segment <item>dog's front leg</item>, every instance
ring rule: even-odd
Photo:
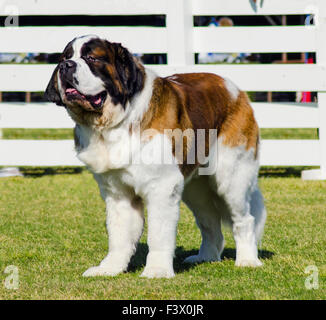
[[[160,185],[156,191],[155,189],[147,196],[148,226],[148,240],[149,252],[147,256],[146,265],[144,270],[141,276],[151,278],[160,278],[162,277],[169,278],[174,276],[173,261],[174,254],[176,243],[176,237],[177,225],[179,217],[179,209],[182,190],[182,184],[177,183],[173,186],[167,186],[163,184]]]
[[[131,257],[135,251],[138,242],[142,234],[144,221],[143,210],[143,204],[140,198],[120,197],[109,197],[106,199],[107,207],[107,228],[109,236],[109,250],[108,254],[100,264],[101,265],[89,268],[82,276],[113,276],[126,270],[128,266]]]

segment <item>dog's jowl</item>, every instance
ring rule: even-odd
[[[108,42],[93,35],[76,38],[68,43],[54,72],[46,91],[48,99],[64,107],[75,122],[75,144],[78,157],[89,168],[98,184],[101,195],[106,204],[109,241],[109,252],[100,264],[87,270],[83,276],[113,276],[126,270],[143,231],[145,205],[148,212],[148,243],[149,251],[142,277],[174,277],[173,263],[180,203],[182,199],[192,211],[202,235],[202,243],[197,255],[188,257],[184,262],[220,261],[224,243],[221,224],[226,222],[232,229],[236,245],[236,266],[261,266],[257,253],[257,243],[262,235],[266,214],[262,196],[257,183],[259,164],[259,131],[247,96],[231,81],[209,73],[176,74],[165,78],[160,77],[148,69],[125,48],[121,44]]]

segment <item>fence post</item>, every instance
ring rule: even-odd
[[[303,171],[302,174],[302,178],[305,180],[326,180],[326,92],[317,92],[318,97],[319,119],[319,138],[320,158],[321,160],[320,165],[320,169]],[[318,7],[316,11],[317,12],[316,27],[317,36],[316,37],[317,46],[316,57],[316,63],[324,69],[324,76],[326,80],[326,42],[325,38],[326,32],[326,0],[317,0]]]
[[[192,1],[188,0],[167,0],[167,11],[166,22],[168,42],[168,55],[167,60],[169,65],[174,66],[179,66],[190,65],[194,64],[194,56],[192,42],[193,44],[193,24],[192,5]]]
[[[326,92],[318,92],[318,98],[320,114],[319,136],[321,149],[321,179],[326,179]],[[326,43],[325,39],[326,31],[326,5],[325,1],[319,1],[319,19],[317,28],[317,43],[318,47],[317,52],[317,62],[326,68]],[[326,71],[325,76],[326,78]]]

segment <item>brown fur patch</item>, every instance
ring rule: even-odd
[[[109,74],[111,78],[114,83],[115,86],[120,93],[121,93],[123,92],[123,88],[118,75],[116,69],[114,65],[108,64],[107,66],[106,64],[106,69]]]
[[[207,157],[209,149],[209,129],[217,129],[217,136],[224,135],[224,144],[232,147],[244,144],[247,150],[253,147],[257,155],[258,127],[256,123],[247,97],[245,93],[241,92],[237,100],[233,100],[225,86],[224,79],[213,74],[203,73],[194,73],[192,74],[178,74],[165,78],[158,78],[154,81],[152,98],[150,102],[150,106],[148,110],[145,114],[141,123],[141,130],[154,129],[161,133],[168,129],[174,130],[179,128],[183,132],[188,129],[192,129],[196,132],[197,129],[205,129],[205,151]],[[172,141],[174,154],[182,163],[180,166],[182,173],[187,176],[199,165],[197,157],[195,164],[186,164],[187,156],[190,149],[195,148],[196,155],[196,137],[186,134],[188,141],[182,137],[174,137]],[[180,159],[180,155],[176,154],[176,144],[182,144],[183,152],[183,159]]]
[[[220,132],[221,135],[223,135],[223,144],[228,146],[233,147],[241,145],[245,145],[247,150],[254,148],[255,157],[257,157],[259,137],[259,129],[254,117],[253,111],[250,105],[249,100],[247,96],[244,92],[240,92],[239,96],[232,110],[232,111],[222,125]]]
[[[103,48],[95,47],[97,48],[93,49],[93,54],[98,58],[105,57],[107,55],[107,51]]]

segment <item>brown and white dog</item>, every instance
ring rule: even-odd
[[[232,228],[236,244],[236,266],[261,266],[257,252],[257,244],[263,231],[266,215],[264,204],[257,183],[259,144],[259,131],[247,95],[236,87],[231,81],[212,74],[205,73],[177,74],[163,79],[146,68],[126,49],[119,44],[109,42],[92,35],[73,39],[67,46],[46,90],[47,99],[65,107],[75,123],[75,142],[78,156],[93,173],[107,207],[107,226],[109,237],[109,253],[100,264],[87,270],[83,276],[115,275],[126,270],[143,230],[145,204],[148,212],[148,241],[149,251],[142,277],[174,277],[173,262],[180,201],[184,201],[193,212],[202,235],[202,242],[198,255],[188,257],[184,262],[220,261],[224,243],[221,227],[222,221],[228,222]]]

